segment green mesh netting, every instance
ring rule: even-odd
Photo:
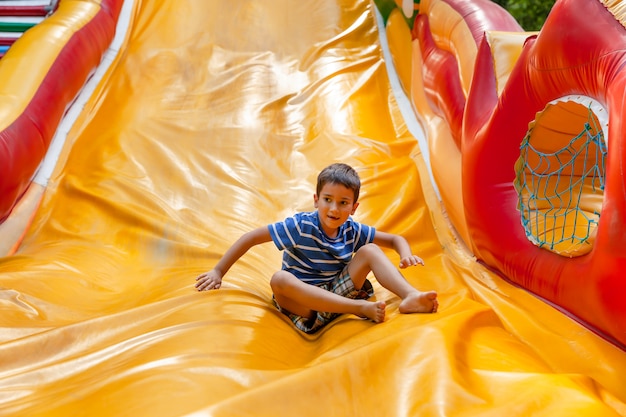
[[[518,208],[521,214],[522,224],[529,240],[538,246],[560,253],[559,245],[568,247],[588,243],[590,236],[594,234],[600,218],[600,212],[597,205],[584,203],[594,192],[603,195],[605,166],[607,148],[602,130],[597,125],[593,112],[589,108],[589,118],[582,131],[565,146],[555,152],[543,152],[531,143],[532,130],[529,130],[520,147],[520,157],[516,164],[516,176],[515,185],[518,195]],[[541,142],[540,138],[533,141]]]

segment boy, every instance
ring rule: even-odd
[[[213,269],[197,277],[195,287],[200,291],[220,288],[223,277],[233,264],[253,246],[272,241],[283,254],[282,269],[272,276],[270,283],[274,295],[273,301],[277,308],[291,319],[297,328],[307,333],[315,332],[342,314],[351,313],[378,323],[385,320],[385,306],[384,301],[367,301],[374,293],[371,283],[366,278],[371,271],[379,283],[402,299],[398,309],[402,313],[435,313],[438,307],[437,295],[435,291],[422,292],[412,287],[400,272],[386,256],[379,246],[393,248],[400,256],[400,269],[424,264],[422,259],[412,254],[408,242],[401,236],[378,231],[371,227],[354,221],[351,217],[359,206],[360,179],[355,170],[347,164],[335,163],[320,172],[314,197],[315,212],[299,213],[282,221],[247,232],[230,247]]]

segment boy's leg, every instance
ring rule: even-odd
[[[402,299],[399,309],[400,313],[427,313],[436,312],[438,307],[437,294],[433,291],[423,292],[418,290],[412,286],[378,246],[374,244],[368,244],[359,249],[354,256],[349,267],[349,273],[353,280],[355,287],[359,288],[371,271],[382,286],[397,295]]]
[[[347,298],[319,287],[302,282],[291,273],[284,271],[278,271],[273,276],[270,282],[276,301],[281,307],[295,314],[305,317],[310,317],[317,311],[344,314],[354,314],[361,317],[366,317],[376,322],[384,321],[385,306],[383,302],[372,302],[364,300]]]

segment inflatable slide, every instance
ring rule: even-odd
[[[320,416],[626,416],[626,334],[623,233],[622,118],[624,44],[626,40],[621,2],[558,0],[540,33],[526,33],[505,11],[489,1],[424,0],[414,1],[318,0],[313,2],[233,0],[60,0],[57,9],[15,41],[0,60],[0,351],[0,416]],[[269,278],[280,266],[281,253],[271,244],[255,247],[228,272],[220,290],[196,292],[195,276],[211,268],[241,233],[312,208],[317,172],[338,160],[355,166],[363,181],[357,220],[405,237],[426,265],[402,271],[414,286],[439,292],[439,312],[432,314],[400,315],[398,298],[373,281],[376,298],[387,304],[386,321],[378,324],[347,314],[313,335],[303,334],[273,306]]]

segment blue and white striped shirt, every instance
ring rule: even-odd
[[[315,285],[330,281],[350,262],[354,253],[361,247],[373,241],[375,233],[375,228],[354,221],[350,217],[340,228],[336,238],[329,238],[321,229],[318,211],[299,213],[282,221],[268,225],[269,231],[273,241],[279,250],[284,250],[282,264],[282,269],[291,273],[304,282]]]

